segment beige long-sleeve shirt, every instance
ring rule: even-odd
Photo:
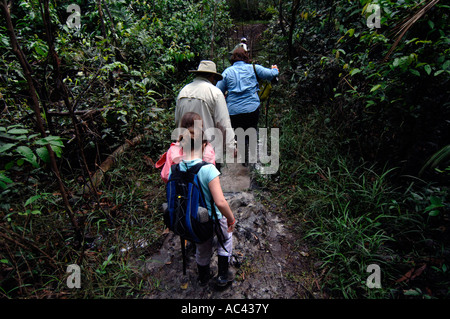
[[[211,143],[215,149],[216,155],[216,162],[220,163],[224,162],[223,151],[225,147],[228,156],[229,152],[234,152],[235,147],[234,132],[232,128],[225,98],[221,90],[215,86],[204,77],[197,76],[192,83],[185,86],[180,92],[176,100],[175,121],[177,128],[182,117],[186,112],[196,112],[203,118],[203,128],[205,132],[205,136]]]

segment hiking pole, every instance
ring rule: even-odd
[[[180,235],[180,240],[182,252],[183,266],[183,274],[185,277],[186,273],[186,254],[185,243],[185,239],[181,236]]]

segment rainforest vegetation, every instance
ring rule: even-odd
[[[450,6],[445,1],[433,0],[292,0],[216,0],[0,0],[0,297],[5,298],[140,298],[149,294],[149,286],[159,285],[133,268],[126,247],[140,245],[143,238],[149,247],[158,243],[165,229],[160,208],[165,199],[165,186],[154,164],[170,144],[170,134],[174,127],[175,100],[179,90],[193,78],[187,71],[196,69],[202,59],[214,60],[220,73],[229,65],[230,52],[242,36],[249,37],[252,61],[267,66],[277,64],[281,73],[268,102],[262,105],[261,127],[280,128],[280,167],[276,174],[255,176],[256,189],[265,191],[260,199],[286,220],[298,234],[297,243],[309,246],[314,267],[305,270],[319,273],[317,284],[321,298],[448,298],[450,293],[450,205],[449,201],[450,149],[450,53],[449,20]],[[83,268],[83,289],[68,290],[66,268],[73,263]],[[367,266],[377,264],[382,271],[381,288],[371,289],[366,286]],[[245,26],[262,26],[262,34],[244,34]]]

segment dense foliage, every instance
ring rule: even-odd
[[[32,0],[8,3],[4,0],[0,22],[1,71],[0,78],[0,169],[1,285],[0,294],[5,297],[58,295],[58,285],[64,286],[65,268],[69,262],[85,265],[89,277],[103,275],[106,265],[117,265],[117,280],[121,280],[127,266],[119,249],[143,239],[150,245],[162,230],[159,212],[162,185],[152,167],[152,159],[156,160],[168,143],[173,125],[173,103],[178,90],[188,79],[188,70],[195,69],[201,59],[220,57],[225,51],[223,43],[231,23],[225,3],[210,0],[194,1],[132,1],[128,0],[68,1]],[[133,162],[134,170],[143,172],[139,182],[129,184],[128,170],[115,172],[99,185],[93,174],[111,153],[122,144],[142,136],[140,150],[146,155]],[[92,287],[83,292],[93,295],[122,296],[124,291]],[[139,291],[127,274],[131,286],[124,288],[126,292]],[[15,48],[11,32],[17,37],[20,53]],[[39,111],[36,115],[33,95],[37,98]],[[27,71],[37,93],[32,93]],[[114,247],[103,256],[103,247]],[[91,282],[103,283],[105,279],[99,277]],[[20,64],[20,56],[24,56],[26,66]],[[53,230],[49,236],[43,236],[49,229]],[[9,14],[13,25],[7,25]],[[59,174],[61,183],[55,184]],[[104,265],[97,269],[97,261]],[[89,249],[97,253],[89,255]]]
[[[411,295],[425,297],[448,296],[448,219],[449,108],[450,45],[448,36],[449,6],[436,0],[423,3],[415,1],[287,1],[273,7],[274,19],[265,33],[271,56],[262,58],[281,61],[287,58],[289,63],[283,74],[278,99],[272,110],[272,124],[280,127],[283,132],[280,143],[282,161],[279,176],[273,176],[267,186],[285,194],[286,205],[282,205],[298,222],[307,221],[306,237],[314,243],[321,267],[325,295],[337,297],[397,297]],[[383,289],[367,289],[364,280],[367,266],[372,263],[380,265],[383,275]],[[372,4],[380,6],[379,27],[367,25],[377,17]]]
[[[11,1],[1,0],[0,27],[0,297],[65,297],[68,292],[65,280],[67,264],[81,264],[86,288],[69,292],[71,297],[139,297],[160,286],[139,271],[139,259],[152,252],[135,249],[157,243],[163,230],[160,211],[164,188],[153,163],[168,145],[173,122],[173,106],[177,92],[189,79],[187,70],[196,68],[200,59],[209,58],[218,62],[219,71],[228,65],[232,20],[241,27],[245,21],[267,19],[267,30],[252,58],[263,65],[278,64],[282,73],[269,101],[268,126],[280,128],[280,168],[277,174],[256,177],[262,190],[272,192],[271,205],[287,216],[301,237],[298,241],[310,245],[321,298],[358,298],[448,297],[450,255],[449,244],[450,225],[448,196],[450,116],[449,100],[450,48],[448,34],[449,6],[442,1],[334,0],[309,1],[119,0],[35,0]],[[369,289],[365,284],[367,265],[378,264],[382,272],[382,289]],[[118,158],[108,174],[101,173],[108,156],[123,145],[133,146],[128,156]],[[371,3],[381,7],[379,25],[367,26],[377,18]],[[71,3],[80,6],[79,21],[69,9]],[[12,34],[16,36],[19,49],[15,47]],[[261,127],[268,119],[261,117]]]

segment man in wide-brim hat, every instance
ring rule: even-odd
[[[216,166],[220,169],[220,163],[224,163],[225,157],[223,151],[232,152],[235,157],[234,129],[232,129],[227,106],[224,95],[221,90],[214,85],[223,78],[221,74],[217,72],[216,65],[213,61],[206,60],[202,60],[196,70],[188,71],[196,75],[193,81],[182,88],[176,100],[175,119],[176,126],[179,127],[180,121],[184,114],[188,112],[194,112],[199,114],[203,120],[203,127],[206,139],[210,141],[215,149],[216,157]],[[220,129],[222,136],[213,136],[214,130],[209,130],[212,128]]]
[[[196,73],[196,74],[207,78],[208,80],[210,76],[213,76],[213,81],[217,82],[223,79],[223,76],[219,73],[216,72],[216,65],[213,61],[205,60],[204,60],[200,62],[200,63],[197,70],[191,70],[188,72],[192,73]],[[216,84],[211,81],[209,82],[211,82],[215,85]]]

